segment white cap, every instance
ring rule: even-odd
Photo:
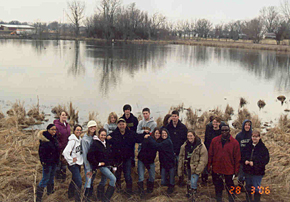
[[[97,126],[97,123],[93,120],[92,120],[88,122],[87,127],[89,128],[95,126]]]

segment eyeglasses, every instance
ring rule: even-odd
[[[229,129],[223,129],[220,131],[224,132],[229,131]]]

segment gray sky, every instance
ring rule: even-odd
[[[265,6],[276,6],[280,7],[281,0],[123,0],[121,5],[127,5],[133,2],[136,2],[136,7],[144,11],[148,11],[150,15],[155,12],[158,12],[166,16],[171,21],[175,21],[185,19],[192,19],[205,18],[210,20],[215,24],[222,22],[228,22],[234,20],[241,20],[254,18],[259,15],[259,10]],[[17,20],[23,22],[37,22],[35,21],[48,22],[56,21],[60,22],[67,21],[64,11],[67,7],[67,0],[0,0],[0,20],[8,22],[12,20]],[[98,0],[85,0],[86,6],[86,16],[90,16],[95,12],[96,8],[100,1]]]

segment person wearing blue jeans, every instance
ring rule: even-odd
[[[43,167],[42,178],[37,188],[36,193],[36,200],[37,202],[41,202],[43,193],[45,187],[47,187],[47,195],[53,194],[54,190],[54,179],[56,171],[56,167],[59,162],[59,153],[58,142],[56,136],[56,128],[54,124],[49,124],[46,131],[40,131],[37,136],[38,138],[40,143],[39,148],[39,153],[40,161]]]
[[[112,153],[110,146],[108,145],[108,141],[106,141],[107,136],[107,132],[106,129],[102,128],[98,131],[98,135],[93,136],[93,142],[88,152],[87,157],[88,160],[92,166],[92,170],[94,170],[99,169],[102,175],[101,176],[101,181],[98,186],[97,191],[97,196],[99,200],[106,201],[106,202],[111,200],[109,199],[113,196],[115,189],[116,178],[110,169],[111,168],[113,164]],[[108,179],[110,180],[108,188],[107,189],[105,193],[105,187],[107,180]],[[130,164],[130,168],[131,170],[131,166]],[[115,170],[115,168],[112,169]]]
[[[80,195],[82,184],[82,180],[80,172],[81,172],[81,165],[83,165],[83,159],[81,142],[81,138],[80,136],[82,132],[82,128],[79,124],[74,127],[74,134],[71,134],[68,139],[69,140],[67,145],[62,153],[68,164],[68,168],[72,174],[72,179],[69,186],[68,193],[68,198],[72,198],[73,196],[75,197],[75,201],[77,202],[81,201],[81,193]]]
[[[265,167],[268,163],[270,158],[268,150],[263,142],[262,142],[259,131],[253,130],[251,139],[244,149],[244,155],[242,156],[243,170],[245,174],[246,188],[246,194],[247,202],[253,201],[252,200],[252,195],[254,194],[254,200],[255,202],[259,202],[261,197],[260,190],[259,188],[261,184],[262,178],[265,174]],[[255,188],[255,189],[253,194],[253,187]]]
[[[184,173],[185,169],[186,170],[187,178],[187,197],[190,197],[197,192],[197,183],[199,176],[203,172],[205,167],[206,167],[208,160],[208,153],[206,148],[204,144],[201,140],[195,133],[193,130],[189,130],[187,134],[187,141],[181,146],[178,165],[179,165],[178,169],[178,173],[179,179],[183,179]],[[181,186],[182,182],[180,182]]]

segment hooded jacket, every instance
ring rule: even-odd
[[[184,125],[179,119],[176,127],[173,126],[173,121],[171,120],[169,124],[165,127],[168,131],[170,136],[170,138],[173,144],[174,149],[174,153],[177,155],[179,155],[180,149],[181,147],[187,139],[187,133],[188,131],[185,125]]]
[[[265,167],[267,163],[268,165],[269,159],[270,159],[268,150],[264,144],[261,139],[260,139],[257,145],[255,147],[251,139],[244,149],[244,154],[242,159],[243,165],[243,171],[248,174],[255,175],[265,175]],[[246,160],[251,161],[253,161],[253,166],[248,165],[244,165]]]
[[[70,129],[70,125],[67,122],[61,123],[59,119],[55,120],[53,121],[55,122],[53,122],[56,127],[57,131],[56,133],[60,151],[64,150],[64,149],[66,146],[68,142],[68,137],[69,137],[71,133]]]
[[[59,153],[58,142],[56,138],[56,136],[57,135],[53,136],[47,131],[44,130],[40,131],[39,131],[37,135],[38,138],[40,143],[39,148],[39,155],[40,161],[43,166],[50,166],[56,164],[58,164],[59,160]]]
[[[110,123],[105,123],[104,128],[105,130],[106,128],[107,134],[108,135],[109,135],[117,128],[117,124],[116,123],[112,123],[108,124]]]
[[[138,119],[131,113],[130,112],[130,116],[127,120],[124,113],[123,116],[120,118],[123,118],[126,122],[128,128],[136,133],[138,124]]]
[[[81,138],[78,139],[75,135],[76,134],[72,134],[69,136],[69,140],[67,145],[62,153],[64,157],[70,166],[77,164],[78,165],[82,165],[83,163],[82,149],[81,144]],[[73,158],[77,157],[77,161],[75,162],[73,162]]]
[[[159,143],[154,140],[151,136],[148,138],[150,142],[153,146],[155,148],[159,151],[159,159],[161,167],[161,168],[170,169],[174,167],[175,161],[175,157],[174,153],[173,144],[171,140],[169,135],[168,135],[167,139],[163,139],[163,141]],[[169,132],[166,130],[168,129],[161,129],[164,130],[169,134]]]
[[[212,165],[212,171],[215,173],[227,175],[232,175],[239,172],[240,163],[239,163],[241,159],[240,148],[239,144],[236,139],[234,139],[230,134],[230,137],[228,141],[222,146],[222,135],[219,136],[214,138],[211,143],[210,148],[208,152],[208,171]]]
[[[150,164],[153,164],[155,160],[157,151],[156,147],[153,146],[150,142],[148,138],[147,139],[143,138],[145,139],[142,142],[142,146],[140,152],[138,154],[138,160],[142,161],[146,168],[149,169],[150,169]]]
[[[93,141],[93,136],[91,136],[86,133],[81,140],[82,149],[84,166],[87,172],[93,171],[92,170],[92,168],[89,161],[87,159],[87,155],[91,145],[92,145]]]
[[[104,167],[111,166],[112,164],[112,151],[107,141],[104,143],[102,143],[100,139],[95,135],[93,139],[93,142],[87,154],[87,158],[91,165],[92,165],[92,169],[94,170],[100,167]],[[100,163],[103,162],[106,164],[103,166],[99,166],[99,162]]]
[[[198,174],[198,175],[203,172],[204,169],[208,162],[208,153],[206,148],[204,144],[202,143],[200,138],[196,136],[195,138],[196,138],[194,145],[191,144],[188,140],[182,145],[179,156],[178,171],[178,176],[183,176],[184,174],[186,158],[188,154],[187,153],[187,147],[192,146],[193,146],[193,150],[190,159],[190,164],[191,174]]]
[[[137,133],[139,134],[143,134],[144,132],[144,130],[149,130],[149,132],[151,132],[157,127],[157,123],[154,120],[152,116],[149,120],[150,121],[146,121],[143,117],[143,120],[139,121],[137,128]]]
[[[244,153],[244,149],[251,139],[252,133],[252,122],[249,120],[247,119],[243,121],[242,127],[242,131],[236,135],[236,139],[239,143],[241,151],[241,155],[245,154]],[[245,131],[244,127],[246,122],[250,122],[251,124],[250,130],[249,131]]]
[[[110,136],[113,138],[109,140],[108,141],[111,146],[114,157],[114,163],[116,163],[117,164],[122,162],[135,156],[134,151],[134,147],[135,143],[140,143],[142,140],[144,136],[145,135],[136,135],[136,134],[133,130],[129,130],[128,128],[125,129],[125,133],[126,134],[122,135],[119,129],[118,127],[117,129],[110,134]]]

